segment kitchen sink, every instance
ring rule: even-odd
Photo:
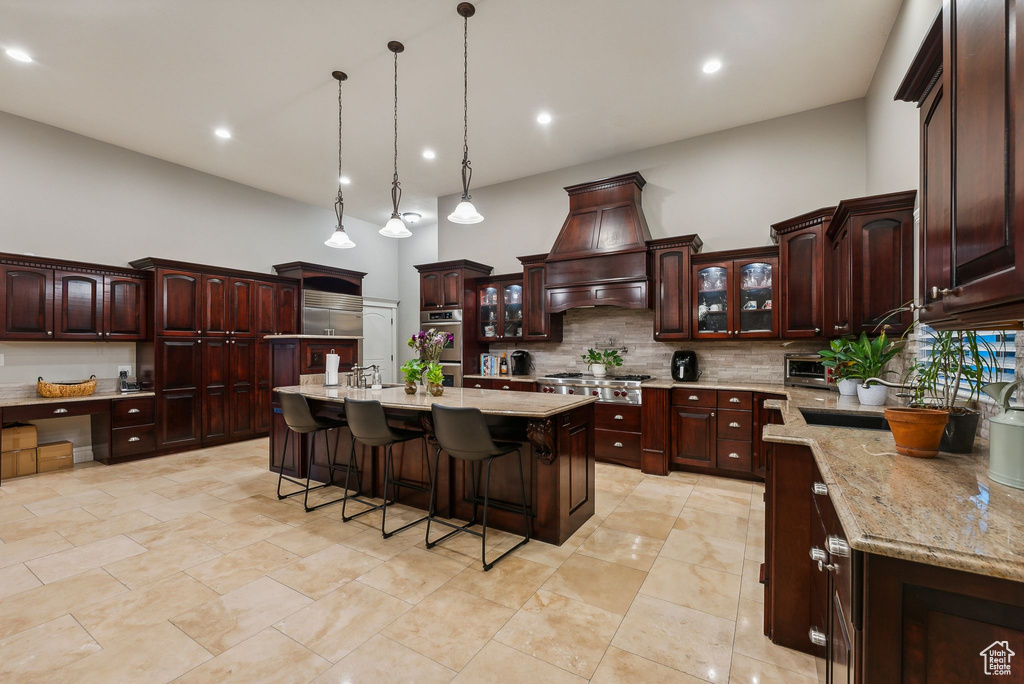
[[[837,427],[886,431],[890,429],[887,421],[882,414],[875,414],[855,412],[839,412],[821,411],[810,409],[799,409],[808,425]]]

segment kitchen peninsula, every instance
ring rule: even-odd
[[[531,394],[464,388],[447,388],[440,398],[422,393],[407,395],[402,387],[387,387],[381,390],[330,388],[309,384],[275,388],[277,393],[297,393],[306,397],[315,415],[332,418],[343,415],[345,398],[380,400],[392,425],[425,432],[429,457],[438,449],[432,438],[430,407],[434,404],[478,408],[486,416],[494,434],[501,440],[522,442],[522,460],[533,523],[532,537],[547,543],[560,544],[574,534],[595,512],[595,474],[594,397]],[[471,485],[466,469],[442,452],[438,466],[437,513],[467,520],[472,516]],[[430,486],[421,439],[395,445],[395,474],[398,478]],[[520,494],[517,468],[510,458],[494,463],[490,492],[492,501],[518,506]],[[357,446],[361,480],[358,487],[364,496],[383,496],[383,451]],[[323,440],[313,442],[302,435],[303,450],[312,449],[313,479],[328,481]],[[517,533],[522,528],[520,515],[494,509],[488,511],[488,525]],[[347,463],[351,441],[347,428],[331,431],[331,451],[338,463]],[[399,490],[399,502],[426,510],[427,498],[424,493]],[[269,451],[272,471],[280,463],[281,449],[275,450],[273,440]],[[304,478],[306,472],[291,471]],[[298,435],[290,434],[288,439],[299,439]]]

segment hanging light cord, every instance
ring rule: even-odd
[[[394,170],[392,191],[393,209],[392,218],[399,218],[398,210],[401,197],[401,190],[398,173],[398,52],[394,52]]]
[[[468,157],[468,16],[464,16],[464,132],[464,156],[462,164],[462,171],[463,193],[462,200],[467,201],[471,198],[469,190],[472,174],[471,162]]]
[[[342,80],[339,78],[338,99],[338,109],[339,113],[338,128],[338,194],[335,205],[336,213],[338,221],[338,229],[342,228],[342,220],[344,207],[342,176],[342,96]]]

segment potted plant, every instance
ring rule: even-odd
[[[418,359],[411,359],[401,366],[400,370],[404,376],[405,382],[405,393],[410,395],[417,394],[418,384],[423,372],[423,367],[422,362]]]
[[[859,338],[851,341],[845,354],[850,362],[849,376],[860,381],[857,387],[858,400],[864,405],[879,406],[884,405],[889,387],[877,383],[864,387],[865,381],[874,378],[881,378],[893,372],[885,368],[903,349],[903,340],[895,342],[889,339],[884,332],[872,340],[863,331]]]
[[[588,367],[595,377],[605,377],[607,374],[607,366],[619,367],[623,365],[623,361],[618,350],[612,349],[601,351],[589,348],[586,353],[580,357],[587,363]]]
[[[437,362],[432,362],[426,366],[425,376],[427,384],[427,392],[432,396],[438,397],[443,395],[444,389],[443,380],[444,382],[443,368],[441,364]]]
[[[856,396],[858,381],[850,375],[852,363],[848,353],[851,342],[850,338],[839,338],[829,341],[830,349],[818,351],[824,367],[832,369],[832,377],[839,391],[841,396]]]
[[[452,333],[441,331],[431,328],[426,331],[422,330],[412,335],[407,342],[408,346],[418,352],[421,362],[427,364],[439,362],[445,346],[453,341],[454,337]]]

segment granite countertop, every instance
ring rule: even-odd
[[[670,377],[665,379],[658,378],[642,382],[642,389],[703,389],[714,390],[747,391],[772,394],[786,395],[792,388],[780,384],[760,383],[752,383],[736,381],[721,381],[701,380],[690,382],[677,382]],[[827,390],[813,390],[809,391],[824,394],[838,394]]]
[[[518,375],[498,376],[478,374],[472,374],[468,375],[463,375],[463,379],[474,379],[497,380],[516,382],[535,382],[540,378],[545,376],[535,374],[523,375]]]
[[[0,398],[0,408],[29,405],[51,404],[86,401],[105,400],[127,398],[152,397],[156,394],[151,391],[143,391],[126,393],[118,392],[97,392],[89,396],[56,398],[49,398],[38,396],[8,397]]]
[[[766,400],[766,407],[780,409],[784,423],[764,426],[764,441],[805,445],[810,447],[851,546],[860,551],[1016,581],[1024,581],[1024,491],[993,482],[987,477],[988,459],[987,443],[979,439],[974,453],[961,455],[941,453],[934,459],[919,459],[897,454],[890,432],[806,425],[800,407],[829,411],[883,412],[885,407],[860,406],[854,399],[816,390],[786,388],[787,400]]]
[[[446,387],[442,397],[432,397],[421,391],[414,395],[407,395],[402,387],[393,387],[380,390],[340,388],[326,388],[321,386],[302,385],[276,388],[277,392],[302,394],[310,399],[324,401],[343,402],[346,397],[357,399],[377,399],[384,407],[410,410],[429,411],[432,404],[461,407],[476,407],[485,414],[537,418],[547,418],[595,402],[597,398],[576,396]]]
[[[295,334],[275,334],[273,335],[265,335],[263,339],[273,340],[276,339],[304,339],[327,340],[361,340],[364,336],[329,335]]]

